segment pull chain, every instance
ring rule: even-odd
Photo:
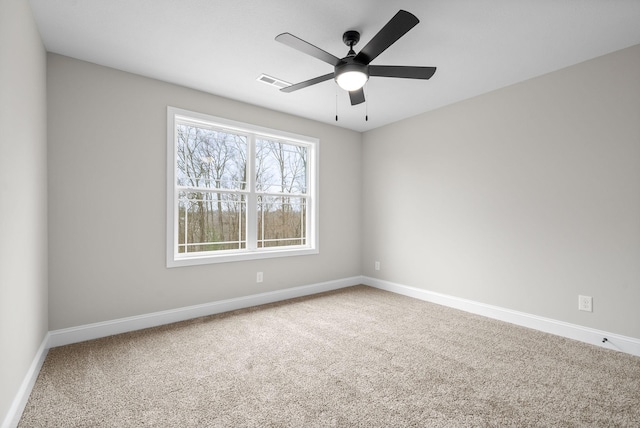
[[[370,95],[368,91],[367,92],[367,98],[365,98],[365,109],[366,107],[365,121],[368,121],[368,103],[369,103],[368,99]],[[367,87],[368,89],[368,85],[366,85]]]

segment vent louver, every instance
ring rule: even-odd
[[[257,79],[259,81],[268,85],[273,86],[274,86],[280,89],[286,87],[291,86],[291,83],[282,80],[265,74],[261,74]]]

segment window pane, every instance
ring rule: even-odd
[[[256,190],[260,192],[275,193],[283,193],[306,194],[307,190],[307,147],[275,141],[263,139],[257,139],[256,144]]]
[[[236,190],[244,190],[246,186],[246,175],[247,141],[246,136],[227,133],[221,131],[203,128],[185,124],[177,124],[177,166],[176,173],[177,185],[200,188],[216,188]]]
[[[305,245],[307,236],[306,229],[306,197],[274,196],[262,196],[258,198],[258,247],[269,247],[299,245]]]
[[[178,232],[178,253],[185,253],[237,249],[246,249],[246,230],[245,223],[246,207],[244,195],[231,194],[222,192],[188,192],[180,191],[179,195]]]

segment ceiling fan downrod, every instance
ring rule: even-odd
[[[347,57],[351,57],[356,55],[355,50],[354,52],[353,47],[359,42],[360,38],[360,32],[353,30],[348,30],[343,35],[343,41],[349,48],[349,52],[347,53]]]

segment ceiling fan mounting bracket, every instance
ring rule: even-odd
[[[343,35],[343,42],[348,46],[351,48],[357,44],[359,42],[360,38],[360,34],[358,31],[352,30],[348,30],[350,31],[346,31]]]

